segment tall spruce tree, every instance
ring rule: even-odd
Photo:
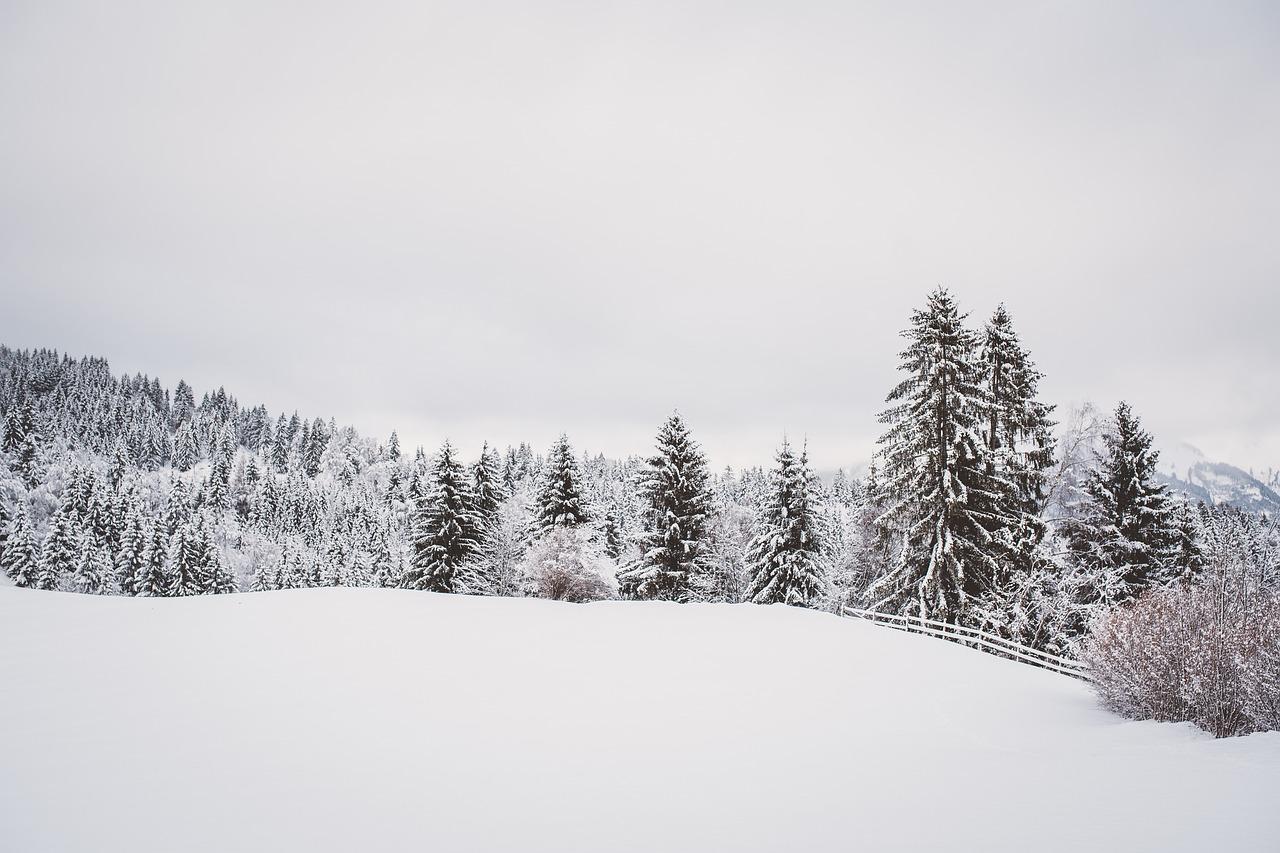
[[[645,507],[643,515],[644,532],[639,538],[640,558],[618,573],[621,594],[630,598],[688,601],[693,594],[700,572],[704,569],[709,542],[707,523],[711,503],[706,460],[678,413],[673,413],[663,425],[657,437],[657,453],[647,461],[647,468],[641,473],[640,488]]]
[[[148,537],[142,566],[134,579],[134,594],[141,597],[160,597],[170,594],[171,587],[167,564],[169,548],[169,540],[163,525],[158,519],[152,526]]]
[[[19,451],[29,436],[35,437],[35,416],[29,399],[25,394],[11,405],[4,422],[3,438],[0,442],[0,450],[13,453]]]
[[[1038,517],[1044,507],[1047,472],[1054,463],[1055,440],[1053,436],[1052,408],[1038,400],[1038,384],[1043,375],[1035,367],[1013,328],[1012,319],[1004,306],[1000,305],[984,329],[981,353],[981,365],[988,403],[984,437],[989,454],[989,464],[997,468],[1011,490],[1009,498],[1013,509],[1022,514]]]
[[[189,471],[199,461],[200,455],[198,439],[190,421],[186,421],[179,427],[175,438],[172,462],[174,467],[181,471]]]
[[[35,535],[31,525],[25,502],[19,502],[13,513],[8,526],[7,537],[3,553],[0,557],[0,567],[17,587],[35,587],[38,583],[40,564],[40,557]]]
[[[1158,454],[1152,447],[1152,440],[1127,402],[1118,404],[1110,430],[1105,434],[1105,457],[1087,476],[1082,500],[1064,529],[1072,563],[1079,573],[1080,604],[1107,606],[1130,599],[1149,586],[1174,580],[1184,572],[1178,564],[1181,542],[1180,518],[1164,487],[1156,482]]]
[[[899,369],[908,375],[886,398],[892,405],[879,418],[889,429],[880,439],[882,521],[901,542],[888,571],[874,582],[867,593],[873,607],[910,615],[956,622],[963,621],[969,600],[988,592],[1000,567],[990,531],[1005,521],[1007,488],[989,465],[982,431],[989,422],[990,405],[977,354],[977,341],[948,291],[940,288],[930,295],[925,309],[913,313],[912,326],[903,333],[908,341]]]
[[[447,440],[439,452],[432,468],[430,489],[416,512],[413,525],[413,560],[404,578],[404,587],[439,592],[454,592],[458,569],[478,546],[479,533],[473,509],[467,473]]]
[[[1048,530],[1042,516],[1046,498],[1047,473],[1055,462],[1052,409],[1038,400],[1038,384],[1042,377],[1019,340],[1007,309],[1001,304],[983,329],[980,362],[987,398],[987,419],[983,433],[987,454],[987,464],[995,486],[1001,493],[1001,512],[987,519],[996,561],[987,588],[974,603],[969,621],[982,628],[1022,642],[1029,636],[1024,626],[1043,623],[1042,614],[1031,614],[1028,591],[1041,589],[1054,566],[1040,549]]]
[[[131,500],[121,532],[119,548],[115,558],[115,564],[117,583],[121,592],[126,595],[138,595],[138,583],[146,564],[147,534],[144,527],[141,509],[136,500]]]
[[[186,521],[179,529],[170,546],[169,562],[170,566],[168,594],[172,596],[202,595],[205,591],[205,580],[207,551],[193,521]]]
[[[496,521],[500,505],[509,495],[502,477],[501,461],[497,451],[490,448],[486,442],[483,446],[480,457],[471,469],[472,479],[471,493],[476,522],[482,533],[486,532]]]
[[[111,562],[105,548],[91,536],[81,536],[80,551],[75,564],[75,568],[70,578],[70,587],[73,591],[88,594],[105,594],[111,592],[111,579],[112,571]]]
[[[49,528],[41,548],[41,559],[34,586],[39,589],[54,590],[61,588],[63,579],[69,577],[75,572],[80,552],[81,536],[78,517],[74,504],[65,499],[63,503],[50,519]]]
[[[785,440],[776,457],[777,466],[771,474],[765,500],[758,515],[755,534],[748,547],[745,559],[749,576],[746,599],[759,604],[779,603],[808,607],[824,594],[826,587],[825,571],[821,561],[822,545],[822,517],[818,503],[817,482],[809,466],[806,450],[797,458]]]
[[[535,525],[542,530],[549,530],[555,527],[574,527],[587,522],[589,518],[581,493],[579,468],[567,436],[562,433],[550,452],[537,500]]]

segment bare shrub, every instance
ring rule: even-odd
[[[1116,608],[1098,617],[1082,647],[1082,658],[1090,667],[1098,693],[1107,706],[1124,717],[1165,721],[1190,721],[1220,738],[1280,728],[1280,600],[1274,592],[1257,587],[1241,561],[1232,560],[1214,565],[1202,582],[1153,589],[1133,603]]]
[[[527,594],[538,597],[574,602],[584,602],[617,597],[613,578],[617,567],[602,552],[591,531],[584,527],[565,528],[556,526],[531,546],[524,560],[522,573],[526,580]]]

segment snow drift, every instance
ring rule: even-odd
[[[940,641],[794,608],[616,602],[582,605],[363,589],[323,589],[182,599],[103,598],[0,588],[0,847],[12,851],[681,850],[1275,850],[1280,843],[1280,734],[1214,741],[1188,725],[1125,722],[1100,710],[1085,684]]]

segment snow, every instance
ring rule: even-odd
[[[1216,742],[1187,725],[1126,722],[1102,711],[1083,683],[933,639],[789,607],[608,602],[586,605],[367,589],[320,589],[181,599],[101,598],[0,587],[0,848],[17,851],[214,851],[983,850],[1275,850],[1280,844],[1280,733]]]

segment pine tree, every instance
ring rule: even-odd
[[[432,470],[431,492],[421,503],[415,515],[413,526],[413,559],[404,579],[404,587],[440,592],[454,592],[457,569],[477,549],[479,532],[472,509],[472,498],[465,469],[455,456],[452,446],[446,441],[437,457]]]
[[[112,461],[108,470],[108,479],[112,490],[118,490],[127,474],[134,466],[128,447],[123,439],[118,439],[114,448]]]
[[[36,434],[27,434],[16,452],[15,469],[19,474],[25,486],[29,489],[34,489],[40,482],[42,470],[41,453]]]
[[[1046,473],[1054,462],[1053,422],[1050,418],[1053,408],[1038,401],[1038,384],[1043,375],[1035,367],[1013,328],[1011,316],[1001,304],[985,328],[981,353],[982,369],[989,403],[984,437],[993,465],[1001,466],[1004,477],[1013,488],[1012,500],[1020,513],[1036,516],[1044,509]]]
[[[746,599],[758,604],[780,603],[807,607],[824,593],[826,585],[825,573],[820,558],[822,545],[820,509],[815,498],[816,480],[809,467],[806,451],[797,458],[785,440],[776,457],[777,466],[771,475],[768,495],[758,517],[756,533],[748,547],[746,561],[750,577]]]
[[[400,444],[397,433],[393,430],[389,439],[387,451],[387,458],[393,462],[399,462],[401,455],[401,451]]]
[[[201,513],[197,518],[193,534],[197,551],[202,565],[201,585],[203,594],[224,594],[239,592],[239,584],[235,574],[227,563],[215,540],[206,517]]]
[[[169,559],[170,566],[168,594],[174,596],[202,595],[206,590],[207,551],[206,546],[196,528],[196,522],[189,521],[183,524],[171,543]]]
[[[1081,604],[1108,606],[1133,598],[1150,585],[1171,582],[1183,573],[1177,561],[1180,536],[1178,516],[1163,487],[1156,482],[1158,454],[1152,448],[1152,440],[1126,402],[1118,405],[1110,431],[1105,435],[1105,458],[1087,475],[1082,502],[1064,529],[1073,565],[1085,576],[1080,584]]]
[[[502,478],[500,459],[496,451],[491,449],[486,442],[483,446],[481,456],[471,469],[472,478],[471,495],[476,522],[483,536],[496,521],[498,511],[501,504],[509,495]]]
[[[60,588],[63,579],[71,576],[76,570],[81,548],[79,523],[74,506],[65,500],[50,520],[49,528],[41,549],[41,559],[34,586],[39,589],[55,590]]]
[[[191,500],[189,488],[184,480],[175,478],[172,482],[166,505],[160,521],[167,539],[173,538],[190,517],[191,513]]]
[[[194,413],[195,407],[194,394],[192,388],[181,378],[175,390],[171,410],[171,422],[175,427],[189,421]]]
[[[226,428],[215,445],[211,456],[212,464],[205,489],[205,498],[207,505],[219,512],[229,507],[232,463],[234,456],[234,440]]]
[[[914,313],[911,328],[903,333],[909,342],[899,369],[908,375],[887,397],[892,406],[879,417],[890,428],[881,438],[882,477],[881,498],[887,508],[880,519],[903,541],[893,563],[867,592],[874,608],[951,622],[963,621],[969,600],[989,591],[999,567],[990,530],[1003,524],[1005,487],[990,468],[981,431],[988,420],[990,407],[976,353],[977,342],[948,292],[940,288],[930,295],[926,309]]]
[[[708,546],[707,522],[711,500],[706,460],[677,412],[663,424],[657,439],[657,453],[648,460],[640,485],[646,506],[643,515],[644,532],[638,539],[641,555],[636,562],[618,574],[621,593],[630,598],[688,601],[696,585],[699,572],[703,570]]]
[[[24,396],[12,404],[6,416],[4,424],[3,439],[0,443],[0,450],[13,453],[19,450],[30,436],[34,438],[36,433],[34,413],[29,400]]]
[[[587,522],[589,517],[583,505],[583,500],[580,490],[578,465],[566,435],[562,434],[552,448],[547,461],[547,467],[537,501],[535,524],[543,531],[556,527],[573,527]]]
[[[138,595],[138,583],[146,565],[147,537],[140,508],[135,501],[131,501],[120,536],[120,546],[115,558],[115,564],[117,583],[121,592],[126,595]]]
[[[38,585],[40,574],[40,556],[34,532],[24,503],[20,502],[17,507],[7,528],[7,538],[2,556],[0,556],[0,567],[17,587],[34,587]]]
[[[81,537],[80,552],[76,561],[74,570],[70,578],[70,587],[73,591],[88,594],[104,594],[110,592],[111,565],[105,550],[90,535]]]
[[[371,581],[374,586],[386,588],[398,586],[400,582],[400,563],[392,551],[388,536],[384,533],[378,537],[376,549],[374,553],[371,569]]]
[[[3,499],[4,498],[0,498],[0,567],[4,566],[4,556],[10,534],[13,521],[13,516]]]
[[[610,505],[602,521],[602,530],[604,537],[604,544],[603,548],[605,555],[614,560],[620,559],[624,549],[624,539],[621,514],[616,502]],[[622,591],[625,596],[627,592],[625,588]]]
[[[178,429],[176,436],[172,462],[174,467],[183,472],[191,470],[200,459],[198,440],[190,421],[185,421]]]
[[[142,597],[158,597],[170,594],[171,586],[167,565],[169,546],[169,540],[161,523],[157,522],[153,526],[148,537],[142,566],[135,577],[133,586],[135,595]]]

